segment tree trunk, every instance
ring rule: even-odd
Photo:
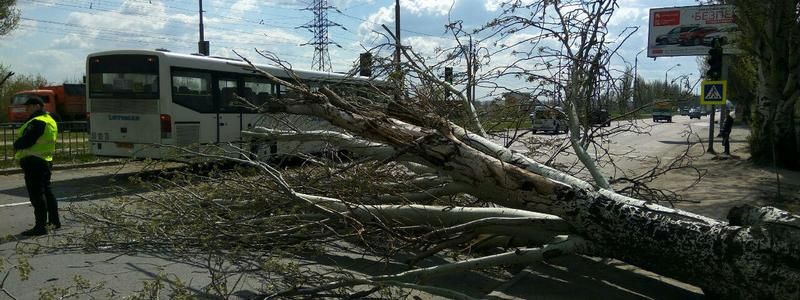
[[[737,1],[737,6],[740,26],[743,30],[743,38],[749,42],[743,45],[756,60],[758,78],[756,92],[758,100],[756,120],[750,145],[753,159],[762,163],[775,163],[779,166],[800,170],[800,159],[796,158],[799,151],[794,135],[793,110],[800,93],[800,86],[797,79],[800,63],[798,56],[800,28],[797,22],[797,2],[788,0],[777,1]]]
[[[482,199],[507,207],[551,214],[563,218],[581,235],[598,246],[590,255],[615,258],[657,273],[701,287],[707,293],[727,299],[761,299],[768,298],[797,299],[800,295],[800,222],[796,216],[784,214],[777,220],[773,218],[762,223],[749,221],[736,225],[626,197],[605,189],[596,191],[586,183],[564,174],[554,174],[532,163],[501,151],[491,153],[492,146],[475,147],[483,141],[459,135],[464,130],[443,120],[412,111],[410,107],[394,110],[392,117],[409,121],[413,124],[429,124],[435,131],[415,131],[384,116],[369,116],[323,103],[318,105],[286,106],[279,110],[291,113],[312,114],[325,119],[360,136],[378,140],[397,149],[403,149],[422,159],[426,165],[439,170],[457,182],[472,188],[464,191]]]

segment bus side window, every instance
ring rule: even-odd
[[[254,91],[250,88],[249,87],[245,87],[243,90],[244,97],[250,104],[254,104],[254,103],[256,100],[256,95]]]
[[[246,98],[250,103],[256,106],[260,106],[270,100],[274,95],[274,85],[269,81],[267,79],[254,77],[249,77],[244,79],[244,82]],[[253,109],[248,111],[255,112]],[[249,91],[253,93],[251,95]]]
[[[198,112],[205,113],[210,113],[214,111],[213,99],[210,86],[211,80],[211,73],[195,71],[173,71],[172,80],[173,102],[177,104]]]
[[[236,87],[226,87],[221,89],[221,104],[220,111],[233,111],[236,109],[234,108],[236,101],[235,93],[236,91]]]
[[[218,80],[218,91],[219,100],[218,105],[219,103],[218,111],[221,112],[231,113],[232,112],[239,112],[242,110],[242,106],[237,99],[236,95],[238,92],[238,84],[236,79],[228,79],[222,78]]]
[[[272,97],[271,93],[267,92],[261,92],[257,94],[257,101],[258,105],[261,105],[267,102],[272,99]]]

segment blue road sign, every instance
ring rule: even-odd
[[[702,81],[702,90],[700,98],[700,104],[707,105],[724,105],[727,98],[727,80],[722,80],[720,81]]]

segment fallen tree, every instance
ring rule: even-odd
[[[791,298],[798,295],[800,278],[797,216],[771,208],[763,208],[764,214],[754,209],[743,208],[732,215],[732,224],[626,197],[605,189],[596,189],[584,181],[545,167],[499,147],[447,121],[414,109],[411,103],[398,103],[389,107],[386,113],[348,109],[347,101],[324,88],[321,93],[308,93],[303,105],[272,105],[269,111],[309,115],[323,118],[341,128],[372,141],[378,141],[444,174],[464,187],[461,191],[504,207],[546,213],[560,217],[574,228],[574,233],[591,242],[592,246],[581,249],[578,253],[618,259],[701,287],[707,295],[725,298]],[[308,201],[308,196],[297,196]]]
[[[213,280],[208,289],[225,298],[233,294],[240,274],[250,274],[261,282],[258,298],[283,297],[332,297],[355,298],[396,288],[417,290],[450,298],[471,298],[463,293],[428,284],[430,278],[454,272],[513,264],[522,265],[568,253],[617,259],[702,288],[708,297],[725,299],[798,298],[800,294],[800,244],[798,240],[798,217],[773,208],[736,208],[726,222],[632,198],[616,192],[597,167],[589,151],[590,131],[577,122],[577,102],[591,94],[608,53],[600,30],[615,6],[614,0],[531,4],[531,16],[555,14],[561,21],[581,19],[575,16],[587,11],[588,16],[579,23],[566,22],[536,23],[534,18],[508,18],[512,22],[564,27],[562,32],[546,32],[539,38],[556,37],[568,48],[577,36],[577,53],[567,53],[566,80],[556,80],[561,86],[570,121],[570,146],[589,174],[569,174],[498,145],[482,135],[475,112],[465,113],[462,127],[411,97],[368,99],[353,95],[340,95],[325,86],[315,89],[261,72],[264,77],[296,92],[296,97],[277,99],[257,108],[267,114],[312,116],[326,121],[340,130],[303,132],[272,128],[257,128],[243,133],[251,139],[327,141],[355,157],[310,157],[302,168],[283,170],[244,151],[192,154],[236,161],[251,168],[224,172],[224,176],[181,174],[157,183],[152,193],[121,200],[115,205],[76,211],[77,217],[88,227],[81,246],[104,251],[169,253],[192,261],[203,261]],[[414,257],[406,262],[414,269],[377,275],[355,274],[342,267],[320,268],[312,266],[309,257],[335,250],[395,259],[400,252]],[[419,261],[434,255],[455,257],[449,263],[417,268]],[[433,80],[430,69],[418,63],[406,65],[421,80]],[[443,88],[457,94],[462,91],[438,81]],[[405,50],[407,60],[418,62],[417,57]],[[496,25],[514,27],[499,19]],[[556,12],[543,12],[555,4]],[[478,128],[479,135],[464,127]],[[465,100],[462,109],[472,110]]]

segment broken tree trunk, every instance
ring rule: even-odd
[[[398,152],[413,155],[426,165],[439,171],[467,187],[464,192],[503,206],[555,215],[565,220],[583,237],[598,247],[587,248],[593,252],[584,254],[618,259],[654,272],[701,287],[707,295],[727,299],[800,298],[800,243],[798,239],[797,216],[784,213],[771,213],[761,221],[750,211],[737,223],[729,223],[623,196],[606,189],[595,189],[585,182],[570,176],[542,168],[534,162],[516,158],[504,151],[486,151],[497,147],[484,140],[466,138],[466,131],[441,118],[419,111],[413,111],[412,106],[390,105],[388,114],[375,110],[355,109],[324,87],[321,94],[306,93],[308,99],[293,104],[277,103],[270,106],[269,111],[317,116],[364,139],[384,144]]]

